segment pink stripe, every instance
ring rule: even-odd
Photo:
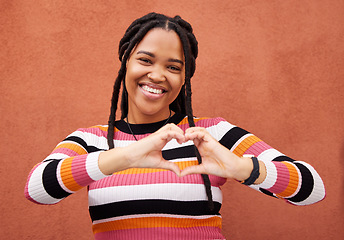
[[[107,187],[113,186],[136,185],[150,184],[169,183],[199,184],[203,182],[201,175],[197,174],[190,175],[183,177],[179,177],[174,173],[170,171],[164,171],[160,172],[153,173],[131,174],[117,174],[104,178],[93,183],[89,185],[89,190]],[[226,179],[210,175],[210,180],[213,186],[218,187],[222,185],[226,182]]]
[[[184,131],[188,128],[189,128],[189,124],[187,123],[185,124],[178,124],[177,126],[180,128]],[[198,126],[197,122],[195,125]]]
[[[281,162],[272,162],[275,164],[277,171],[277,179],[275,183],[271,188],[267,189],[269,191],[277,194],[283,192],[287,187],[289,183],[289,180],[290,176],[289,171],[286,165]]]
[[[122,141],[124,140],[135,141],[135,138],[131,135],[133,134],[129,134],[122,132],[117,132],[115,133],[115,137],[116,139],[114,140],[118,140]],[[146,137],[150,135],[151,134],[143,134],[141,135],[135,135],[135,137],[139,140]]]
[[[247,149],[244,154],[250,154],[256,156],[258,156],[263,152],[269,149],[273,149],[269,145],[262,141],[258,141],[260,142],[257,142]]]
[[[225,119],[219,118],[205,118],[207,119],[202,119],[198,121],[195,125],[201,127],[208,127],[216,125]]]
[[[80,129],[80,131],[88,133],[90,133],[99,137],[102,137],[106,138],[107,136],[107,131],[104,131],[99,128],[87,128],[83,129]],[[135,140],[131,134],[129,134],[119,131],[118,130],[115,134],[116,140]],[[140,139],[149,135],[150,134],[146,134],[142,135],[136,135],[137,138]]]
[[[87,128],[79,129],[79,131],[93,134],[99,137],[106,137],[107,135],[107,131],[104,131],[97,127],[90,127],[92,128]]]
[[[217,124],[222,121],[224,121],[224,119],[220,118],[205,118],[207,119],[202,119],[197,121],[195,124],[198,127],[205,127],[205,128],[213,126]],[[179,126],[184,132],[188,127],[189,129],[189,124],[187,123],[183,124],[178,124],[178,128]],[[186,116],[184,119],[187,118]]]
[[[202,127],[206,127],[213,126],[224,120],[225,119],[219,118],[215,118],[217,119],[204,119],[197,121],[196,126]],[[93,134],[99,137],[106,137],[107,135],[107,131],[102,130],[96,126],[94,126],[96,127],[79,129],[79,131]],[[120,131],[119,131],[115,133],[115,135],[117,140],[132,140],[132,138],[131,134],[127,134]],[[179,127],[185,131],[188,127],[189,129],[189,124],[187,123],[185,124],[179,124],[178,127]],[[143,134],[145,135],[141,135],[135,136],[139,139],[141,139],[149,135],[150,134]]]
[[[117,139],[115,140],[123,141],[128,140],[132,141],[135,140],[132,134],[128,134],[120,131],[117,131],[114,136]],[[94,129],[84,129],[81,131],[88,133],[90,133],[99,137],[103,137],[106,138],[107,136],[107,132],[105,131],[99,130],[101,129],[95,129],[99,131],[94,131]],[[150,134],[145,134],[141,135],[136,135],[137,139],[141,139],[149,135]]]
[[[74,158],[72,162],[72,175],[75,181],[81,186],[86,186],[94,181],[89,176],[86,169],[86,163],[87,155],[81,155],[79,156]]]
[[[225,237],[221,234],[221,230],[216,227],[208,227],[203,227],[181,228],[148,228],[132,229],[112,231],[99,233],[95,234],[95,240],[108,239],[138,239],[142,240],[161,239],[195,240],[204,239],[225,239]]]
[[[65,154],[71,157],[74,156],[78,156],[79,154],[72,150],[67,148],[57,148],[59,149],[55,149],[50,155],[56,153],[60,153]]]

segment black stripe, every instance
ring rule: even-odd
[[[221,207],[221,204],[217,202],[214,202],[215,207],[213,211],[209,210],[207,201],[194,201],[186,202],[182,201],[160,200],[136,200],[132,201],[128,201],[105,204],[106,205],[90,206],[89,210],[92,221],[114,217],[136,214],[165,214],[186,215],[190,215],[194,216],[199,215],[220,215],[219,211]]]
[[[107,149],[101,149],[94,146],[88,146],[87,151],[89,153],[101,151],[105,150],[109,150]]]
[[[290,198],[285,198],[288,200],[292,202],[300,202],[308,198],[312,192],[314,187],[314,180],[311,172],[303,165],[299,163],[294,163],[299,169],[301,173],[302,179],[301,187],[299,191],[295,196]]]
[[[165,124],[166,120],[166,119],[161,121],[153,123],[143,124],[130,124],[130,126],[135,135],[145,134],[150,133],[156,132],[158,130]],[[122,119],[123,120],[117,120],[115,123],[115,127],[119,130],[126,133],[131,134],[131,132],[128,127],[127,123]],[[180,113],[176,113],[169,119],[168,123],[173,123],[177,125],[184,119],[185,115]]]
[[[86,142],[81,138],[76,136],[69,136],[71,137],[67,137],[64,141],[72,141],[80,145],[89,153],[95,152],[103,150],[108,150],[106,149],[101,149],[94,146],[88,146]]]
[[[273,195],[274,194],[270,192],[265,189],[261,188],[259,188],[260,191],[265,194],[269,196],[277,198]]]
[[[249,133],[249,132],[243,129],[238,127],[235,127],[230,130],[221,138],[219,142],[223,145],[229,149],[231,149],[236,142],[243,136]]]
[[[62,189],[58,182],[57,176],[56,175],[58,163],[61,161],[59,160],[51,160],[51,161],[45,168],[43,172],[42,181],[43,179],[43,185],[46,192],[51,196],[58,199],[61,199],[71,194]]]
[[[65,139],[63,140],[66,141],[72,141],[77,143],[82,146],[86,151],[88,147],[86,142],[81,138],[76,136],[70,136]]]
[[[163,158],[166,160],[170,160],[184,158],[192,157],[196,157],[194,145],[190,145],[190,146],[179,147],[174,149],[163,150],[162,153]]]
[[[274,159],[272,160],[274,161],[278,161],[279,162],[283,161],[294,162],[295,160],[289,157],[285,156],[279,156]]]

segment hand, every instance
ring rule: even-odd
[[[173,171],[178,175],[180,175],[180,169],[175,163],[165,160],[162,156],[162,149],[167,143],[173,139],[176,139],[179,144],[182,144],[185,140],[184,132],[174,124],[168,124],[163,127],[154,133],[145,138],[133,143],[126,147],[120,148],[115,148],[102,153],[99,157],[99,167],[102,172],[107,175],[130,168],[159,168]]]
[[[250,158],[241,158],[239,157],[223,146],[215,139],[211,135],[205,128],[197,127],[186,129],[185,134],[185,141],[192,140],[199,151],[202,158],[202,164],[198,165],[190,166],[186,168],[181,172],[181,177],[190,174],[207,174],[214,175],[226,178],[233,178],[240,181],[244,180],[248,178],[253,168],[252,162]]]
[[[128,146],[128,160],[130,168],[158,168],[167,169],[172,171],[179,175],[180,171],[179,167],[175,163],[165,160],[162,156],[162,149],[167,143],[173,139],[176,139],[179,144],[182,144],[185,140],[184,132],[178,127],[174,124],[167,124],[160,129],[156,132]]]

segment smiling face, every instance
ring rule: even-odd
[[[149,31],[142,40],[133,50],[127,63],[127,68],[125,80],[125,84],[128,94],[128,116],[130,123],[149,123],[163,120],[169,116],[169,106],[177,97],[184,83],[185,76],[183,47],[178,35],[173,31],[168,31],[160,28],[156,28]]]

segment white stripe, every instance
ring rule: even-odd
[[[117,147],[125,147],[137,141],[135,140],[125,140],[121,139],[123,140],[114,140],[114,146]],[[106,150],[108,148],[107,146]]]
[[[264,151],[256,157],[260,160],[265,162],[266,161],[271,161],[277,157],[282,156],[286,156],[277,150],[272,148],[271,148],[269,149],[268,149]]]
[[[90,178],[96,181],[101,179],[108,176],[107,175],[103,174],[99,168],[98,162],[99,156],[100,153],[104,151],[97,151],[99,152],[94,152],[87,155],[86,161],[85,166],[86,164],[86,170]]]
[[[58,159],[56,160],[64,159],[70,157],[69,155],[62,153],[55,153],[51,154],[44,159],[44,161],[49,160],[53,160]]]
[[[221,123],[220,121],[217,125],[213,126],[217,128],[217,137],[216,139],[218,140],[222,139],[225,134],[233,128],[237,126],[233,125],[226,121],[221,121]]]
[[[45,190],[43,184],[42,178],[44,169],[48,164],[50,162],[42,162],[33,172],[30,178],[28,185],[28,191],[31,198],[36,201],[43,204],[53,204],[58,202],[62,199],[57,199],[50,196]]]
[[[206,219],[214,217],[218,217],[222,219],[222,216],[220,215],[201,215],[197,216],[189,215],[182,215],[164,214],[138,214],[134,215],[130,215],[115,217],[109,218],[93,221],[93,224],[97,224],[101,223],[114,221],[121,220],[130,219],[145,218],[160,217],[164,217],[172,219],[173,218],[193,219]]]
[[[212,126],[206,128],[208,132],[210,132],[211,135],[218,140],[219,140],[232,128],[236,126],[230,124],[230,123],[223,121],[222,121],[216,125]],[[87,143],[90,145],[96,146],[97,148],[104,149],[108,149],[107,139],[103,136],[99,137],[99,136],[92,133],[84,132],[83,135],[83,140],[85,136],[88,139],[97,139],[95,142],[95,140],[91,143]],[[164,150],[174,149],[176,148],[188,146],[193,145],[192,141],[185,142],[187,143],[180,144],[174,139],[173,139],[165,145],[163,149]],[[133,140],[125,140],[121,139],[123,140],[114,140],[114,145],[117,147],[125,147],[137,141]],[[77,131],[75,135],[76,136],[80,136],[82,132]],[[217,128],[221,129],[220,133]]]
[[[218,141],[222,138],[225,133],[223,132],[222,131],[220,135],[219,136],[219,132],[217,128],[217,125],[212,125],[214,126],[207,127],[206,129],[210,134],[213,137]]]
[[[88,146],[94,146],[100,149],[108,149],[109,147],[108,148],[107,138],[104,136],[98,136],[98,135],[94,133],[84,132],[84,136],[83,141],[84,139],[85,143],[86,141]],[[117,146],[116,144],[115,146]]]
[[[73,136],[76,136],[82,139],[84,139],[84,129],[79,129],[81,130],[77,130],[67,136],[66,138]]]
[[[273,162],[267,161],[263,161],[265,165],[266,169],[266,177],[262,183],[255,185],[255,188],[259,188],[268,189],[272,187],[276,183],[277,177],[277,171],[276,167]]]
[[[132,200],[157,199],[171,200],[180,201],[192,201],[207,200],[205,189],[203,184],[193,184],[167,183],[165,184],[134,185],[124,186],[117,186],[105,188],[95,189],[89,190],[89,206],[103,205],[108,203]],[[212,187],[212,193],[214,201],[222,203],[222,194],[221,190],[217,187]]]
[[[259,184],[249,186],[254,189],[259,190],[259,188],[268,189],[272,187],[276,182],[277,178],[277,171],[276,167],[271,161],[277,157],[281,156],[285,156],[275,149],[271,148],[273,149],[267,149],[257,156],[258,160],[263,161],[265,165],[267,175],[263,182]]]
[[[222,121],[216,125],[212,126],[206,128],[209,133],[215,138],[219,140],[231,129],[235,126],[225,121]],[[193,145],[192,141],[185,142],[187,143],[180,144],[174,139],[173,139],[165,145],[163,149],[164,150],[175,149],[173,148],[188,146]],[[122,147],[128,146],[130,144],[134,142],[135,142],[135,140],[133,141],[115,140],[115,146]],[[220,128],[221,132],[220,130],[216,128]]]
[[[162,150],[176,149],[177,148],[188,146],[194,145],[193,141],[191,141],[191,140],[181,144],[178,143],[176,139],[173,139],[165,145]]]

